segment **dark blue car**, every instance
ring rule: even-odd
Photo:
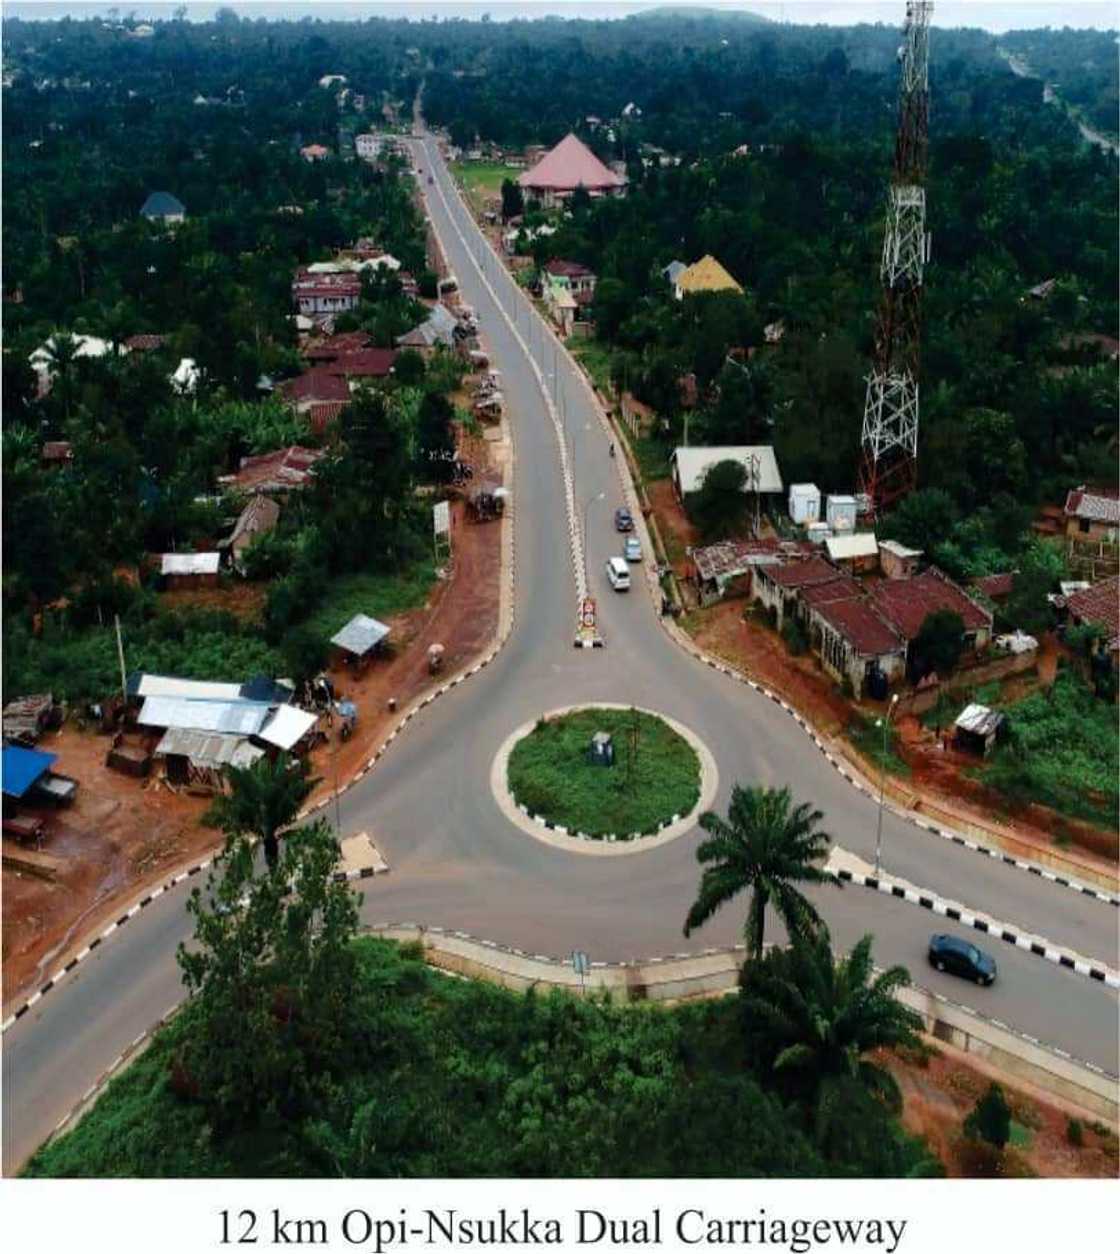
[[[946,972],[967,978],[984,985],[991,985],[996,978],[997,968],[995,961],[991,956],[968,941],[948,934],[934,934],[930,939],[928,955],[929,961],[938,971]]]

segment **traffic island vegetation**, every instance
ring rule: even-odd
[[[641,711],[595,707],[543,719],[513,748],[508,765],[508,786],[517,802],[547,821],[593,837],[655,833],[661,824],[690,812],[700,799],[700,764],[695,750],[661,718]],[[614,759],[610,766],[591,760],[592,737],[601,732],[611,735]]]

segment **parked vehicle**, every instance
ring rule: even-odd
[[[632,516],[628,508],[620,507],[615,510],[614,517],[614,522],[616,531],[621,532],[629,532],[633,530],[633,521]]]
[[[622,557],[611,557],[606,560],[606,569],[608,580],[615,591],[625,591],[630,589],[630,571],[627,563]]]
[[[930,939],[928,957],[931,964],[939,971],[958,975],[984,985],[991,985],[996,978],[997,966],[993,958],[970,942],[948,934],[934,934]]]
[[[628,562],[640,562],[642,559],[642,551],[640,541],[636,536],[631,535],[627,537],[624,543],[624,556]]]

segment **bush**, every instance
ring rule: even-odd
[[[1011,1111],[1000,1084],[993,1082],[985,1093],[978,1101],[964,1123],[964,1132],[970,1140],[984,1142],[998,1151],[1003,1150],[1011,1136]]]
[[[1070,1118],[1067,1123],[1066,1134],[1066,1139],[1069,1144],[1076,1147],[1082,1147],[1084,1143],[1084,1130],[1081,1121],[1075,1118]]]

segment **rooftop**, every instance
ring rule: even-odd
[[[1013,588],[1015,572],[1003,572],[978,578],[973,581],[972,587],[978,592],[994,600],[1009,596]]]
[[[349,399],[349,389],[344,378],[340,377],[339,373],[324,366],[317,366],[302,374],[279,385],[277,391],[286,400],[297,403],[305,401],[344,401]]]
[[[572,191],[581,185],[591,191],[624,186],[626,179],[610,170],[574,133],[570,133],[529,170],[519,176],[518,183],[522,188],[561,191]]]
[[[1064,511],[1066,516],[1120,526],[1120,501],[1115,490],[1082,486],[1068,493]]]
[[[553,258],[546,263],[545,269],[549,274],[559,277],[594,277],[594,272],[588,267],[578,262],[557,258]]]
[[[776,565],[781,561],[777,541],[752,541],[728,540],[693,550],[691,556],[700,578],[706,580],[730,577],[743,573],[754,565]]]
[[[241,459],[240,468],[236,474],[219,477],[219,482],[224,486],[251,492],[285,491],[304,487],[313,471],[315,463],[324,456],[324,451],[300,446],[291,446],[274,452]]]
[[[676,463],[681,493],[685,494],[699,490],[708,469],[714,465],[727,460],[738,461],[748,468],[748,476],[745,490],[756,490],[753,474],[757,468],[757,491],[764,492],[782,492],[783,486],[774,451],[772,446],[714,446],[710,447],[678,447],[672,455]],[[753,459],[757,459],[756,467]]]
[[[742,287],[714,257],[708,254],[690,266],[676,277],[675,285],[683,293],[692,293],[728,290],[742,293]]]
[[[869,590],[872,601],[879,613],[909,641],[916,638],[926,617],[937,610],[949,610],[960,614],[967,632],[991,626],[992,616],[940,571],[931,568],[921,574],[907,579],[884,580],[874,584]]]
[[[148,218],[162,218],[168,216],[176,216],[185,215],[185,206],[173,195],[164,191],[158,191],[149,194],[140,211],[141,215]]]
[[[1108,636],[1110,648],[1116,648],[1120,640],[1120,575],[1094,584],[1087,589],[1075,592],[1068,597],[1067,604],[1071,614],[1084,622],[1098,624],[1104,628]]]
[[[831,600],[815,607],[818,616],[831,626],[859,655],[878,656],[889,653],[899,653],[905,650],[905,642],[874,610],[866,599],[856,596],[843,599]],[[806,601],[812,589],[807,589],[802,595]]]
[[[207,769],[221,769],[225,767],[247,768],[264,755],[264,750],[251,744],[247,738],[240,735],[175,727],[167,730],[154,750],[155,756],[186,756],[194,766]]]
[[[771,579],[782,587],[793,590],[834,580],[842,573],[821,557],[811,557],[807,559],[780,567],[768,572]]]
[[[368,377],[383,378],[389,376],[399,352],[395,349],[373,348],[365,348],[357,351],[343,353],[330,365],[324,368],[334,375],[345,377]]]
[[[363,656],[390,634],[390,628],[372,617],[359,613],[354,616],[345,626],[331,638],[331,643],[357,656]]]
[[[986,736],[994,733],[1005,720],[1005,715],[984,705],[976,703],[970,703],[961,712],[955,721],[955,727],[980,736]]]
[[[816,608],[837,601],[851,599],[861,595],[860,585],[850,576],[844,573],[834,572],[833,578],[805,585],[801,589],[800,596],[803,603],[810,608]]]
[[[2,759],[2,790],[5,795],[18,799],[22,798],[49,769],[56,760],[58,755],[13,745],[3,746]]]
[[[215,551],[198,553],[166,553],[161,555],[161,575],[198,575],[218,573],[220,562],[220,553]]]
[[[878,555],[878,543],[873,532],[828,537],[825,542],[829,557],[834,561],[850,560]]]

